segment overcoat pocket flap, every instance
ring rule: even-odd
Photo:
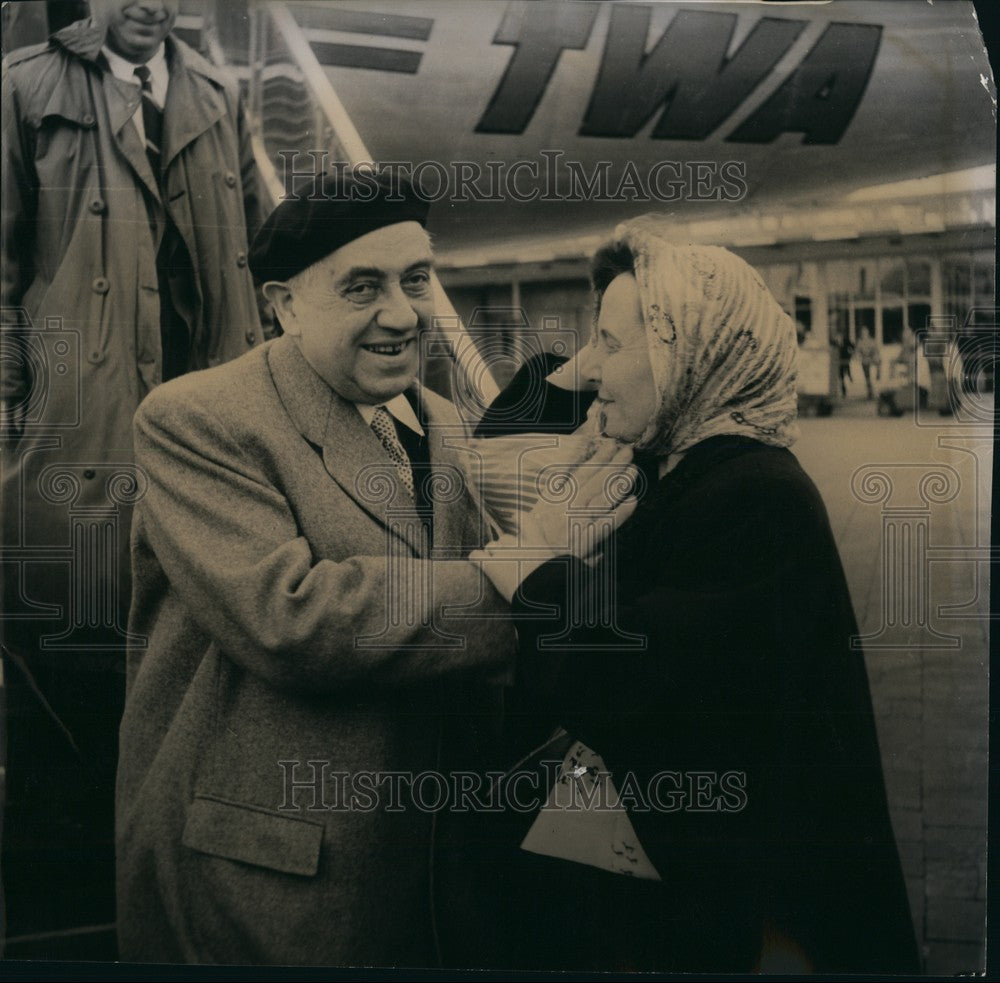
[[[323,833],[322,824],[283,815],[258,807],[197,795],[190,808],[182,839],[183,845],[200,852],[292,874],[311,876],[317,873]]]

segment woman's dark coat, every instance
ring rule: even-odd
[[[564,558],[547,563],[527,578],[513,604],[521,651],[516,695],[529,711],[560,725],[602,755],[620,789],[630,774],[641,794],[665,771],[682,775],[660,780],[660,800],[670,808],[628,809],[639,839],[663,880],[663,969],[746,971],[755,966],[764,922],[799,944],[820,972],[917,972],[919,965],[908,903],[887,806],[868,681],[849,593],[823,501],[792,453],[746,438],[721,436],[694,446],[671,473],[656,481],[656,462],[643,462],[650,484],[635,513],[605,552],[605,574]],[[605,582],[617,589],[596,602],[606,627],[569,625],[566,602],[573,584]],[[745,794],[719,795],[719,785],[697,774],[745,774]],[[539,621],[538,603],[554,605],[556,615]],[[715,790],[698,801],[697,785]],[[550,641],[568,631],[560,648]]]

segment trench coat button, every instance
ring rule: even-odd
[[[106,277],[100,276],[93,280],[92,288],[95,293],[102,294],[106,294],[108,291],[110,286],[109,281]]]
[[[235,174],[231,171],[226,173],[225,177],[225,181],[227,185],[231,188],[235,187],[237,183],[237,179]]]
[[[102,214],[105,210],[105,201],[100,197],[95,197],[90,201],[88,206],[90,211],[95,215]]]
[[[247,254],[243,251],[239,251],[236,256],[236,262],[237,266],[241,268],[245,268],[247,264]]]
[[[249,330],[245,333],[245,337],[248,344],[253,345],[256,340],[256,336],[253,330]]]
[[[88,480],[92,480],[95,476],[96,473],[94,469],[89,468],[84,470],[83,477]]]
[[[95,117],[91,114],[87,113],[82,117],[82,121],[85,126],[90,127],[94,126],[95,122]]]

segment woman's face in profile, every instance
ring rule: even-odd
[[[597,325],[596,349],[591,362],[592,379],[598,390],[599,428],[604,435],[626,441],[634,441],[643,433],[656,411],[657,399],[637,283],[633,274],[622,274],[612,281],[604,293]]]

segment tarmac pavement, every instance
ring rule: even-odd
[[[985,963],[988,705],[989,560],[992,459],[992,396],[981,397],[971,412],[942,418],[936,411],[897,418],[877,418],[874,402],[856,394],[836,403],[832,417],[802,419],[800,441],[792,448],[823,494],[843,559],[859,623],[873,697],[891,812],[927,974],[981,973]]]

